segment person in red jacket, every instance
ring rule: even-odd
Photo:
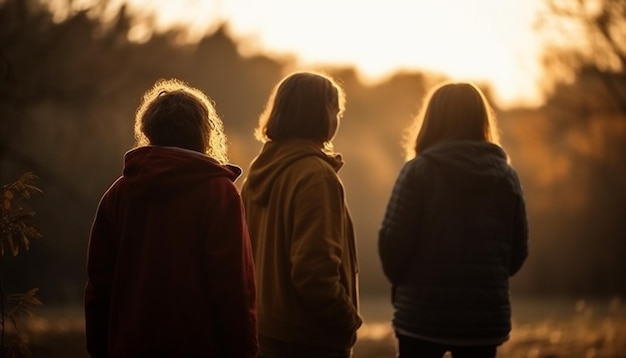
[[[257,357],[258,347],[254,271],[249,237],[240,194],[234,182],[242,172],[240,168],[226,163],[227,157],[223,126],[210,100],[200,91],[178,80],[159,80],[144,96],[135,118],[136,147],[125,154],[123,173],[104,194],[99,204],[89,238],[87,269],[88,278],[85,290],[86,348],[92,357]]]

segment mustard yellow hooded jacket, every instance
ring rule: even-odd
[[[357,276],[358,268],[354,230],[345,198],[343,186],[336,172],[342,164],[340,157],[326,154],[317,143],[301,139],[292,139],[283,141],[265,143],[260,153],[251,164],[242,192],[251,239],[256,271],[259,336],[286,342],[349,352],[356,341],[356,332],[362,322],[358,312],[358,287]]]

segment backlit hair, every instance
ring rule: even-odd
[[[134,131],[137,146],[153,145],[162,146],[173,146],[205,153],[224,165],[227,161],[227,153],[226,138],[223,128],[223,124],[215,109],[212,101],[201,90],[191,87],[182,81],[176,79],[162,80],[156,82],[152,88],[145,92],[136,113]]]
[[[302,138],[312,140],[324,144],[327,149],[333,148],[331,142],[333,135],[330,122],[335,112],[339,116],[345,109],[345,94],[342,88],[329,76],[312,72],[296,72],[284,78],[275,88],[269,98],[264,111],[259,118],[259,123],[255,133],[256,138],[262,142],[283,140],[293,138]]]
[[[494,113],[484,95],[476,85],[465,82],[458,83],[444,83],[434,87],[426,98],[418,115],[415,120],[410,132],[406,147],[407,159],[413,158],[431,146],[442,142],[463,140],[491,142],[499,146],[499,134]]]

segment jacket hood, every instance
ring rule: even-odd
[[[490,186],[495,182],[501,179],[509,174],[510,168],[507,161],[507,156],[502,148],[492,143],[487,142],[467,141],[453,141],[435,145],[425,150],[421,155],[432,163],[436,167],[443,172],[444,175],[457,185],[465,187],[472,187],[476,189]]]
[[[277,177],[288,167],[297,161],[305,157],[318,157],[327,162],[337,171],[342,167],[343,162],[340,154],[325,152],[320,145],[310,140],[298,139],[290,139],[279,141],[271,141],[264,144],[259,155],[253,161],[250,167],[248,177],[246,178],[245,185],[248,189],[247,191],[251,200],[263,204],[268,202],[272,187]]]
[[[124,161],[123,177],[135,195],[144,196],[165,196],[175,193],[180,190],[206,182],[209,178],[220,177],[225,177],[234,182],[240,176],[242,171],[239,167],[230,164],[222,165],[210,157],[202,153],[176,147],[144,146],[129,151],[125,154]]]

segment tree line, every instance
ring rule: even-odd
[[[231,160],[245,169],[261,147],[253,138],[254,127],[273,84],[298,65],[293,59],[241,55],[226,23],[195,43],[181,44],[178,40],[181,29],[155,33],[142,44],[127,39],[134,20],[122,6],[112,22],[105,24],[87,10],[72,13],[57,23],[43,0],[6,0],[0,2],[0,178],[5,184],[27,170],[37,173],[43,193],[32,200],[44,238],[33,245],[29,254],[3,260],[3,272],[21,272],[5,283],[19,292],[38,286],[43,302],[76,303],[82,299],[86,244],[92,217],[101,194],[120,173],[123,153],[133,147],[133,115],[143,92],[159,78],[178,78],[206,92],[214,100],[229,138]],[[619,272],[626,272],[626,205],[626,169],[623,156],[626,151],[626,125],[624,105],[624,70],[596,65],[593,58],[571,64],[566,60],[574,51],[547,49],[546,69],[552,84],[544,106],[531,108],[496,109],[503,132],[503,142],[521,176],[529,207],[531,255],[526,267],[514,281],[514,291],[521,293],[586,294],[626,294]],[[401,144],[403,131],[418,111],[423,96],[431,86],[445,78],[425,72],[401,72],[375,85],[363,85],[354,67],[320,68],[340,80],[348,95],[348,105],[334,146],[347,160],[341,172],[358,234],[363,294],[387,293],[376,252],[377,231],[394,179],[404,159]],[[556,76],[555,62],[571,70],[572,76],[565,78]],[[618,23],[626,24],[626,16],[616,11]],[[559,13],[556,8],[549,19],[556,21]],[[599,28],[598,33],[613,33]],[[492,90],[481,84],[487,94]],[[604,0],[612,4],[625,2]]]

